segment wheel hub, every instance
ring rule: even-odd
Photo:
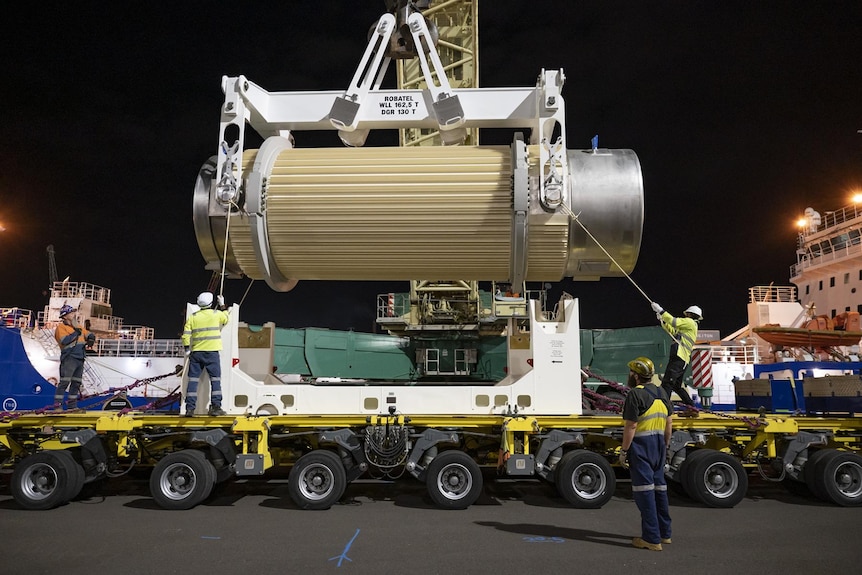
[[[719,487],[725,483],[725,479],[722,473],[718,472],[714,472],[716,473],[711,474],[709,478],[709,483],[715,487]]]
[[[319,465],[315,465],[307,469],[303,476],[304,489],[306,497],[320,499],[326,496],[333,489],[333,479],[330,471],[325,466]]]

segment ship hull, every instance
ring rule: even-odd
[[[87,355],[79,407],[90,410],[136,408],[146,406],[181,389],[184,358],[173,356],[119,356]],[[39,342],[39,330],[24,330],[3,327],[0,331],[0,412],[15,412],[45,409],[53,407],[56,385],[59,380],[59,357],[45,349]],[[172,406],[159,405],[159,410],[179,408],[175,401]],[[109,401],[118,396],[125,401]]]

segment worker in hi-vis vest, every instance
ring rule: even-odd
[[[659,304],[652,302],[651,306],[665,331],[669,333],[674,340],[671,349],[670,355],[662,381],[662,387],[670,398],[674,390],[688,407],[695,407],[694,402],[685,389],[683,383],[683,377],[685,370],[691,359],[692,350],[697,338],[698,324],[703,318],[702,309],[694,304],[685,310],[684,317],[678,318],[665,311]]]
[[[54,401],[62,410],[66,392],[68,389],[68,409],[73,410],[77,409],[78,394],[82,385],[86,348],[92,348],[96,337],[84,327],[79,325],[76,316],[76,310],[70,305],[66,304],[61,307],[59,314],[61,323],[57,325],[54,336],[61,350],[59,374],[60,378],[55,393]]]
[[[219,309],[213,309],[214,300],[212,292],[203,292],[198,296],[197,305],[201,308],[189,316],[185,324],[182,339],[188,363],[188,380],[185,401],[185,416],[194,417],[197,404],[197,390],[200,376],[204,370],[208,373],[211,385],[211,395],[208,413],[211,416],[225,415],[222,405],[220,352],[222,348],[221,329],[229,321],[229,316],[225,309],[223,296],[219,295],[217,300]]]
[[[662,545],[671,543],[671,522],[664,468],[668,446],[672,435],[672,406],[663,389],[652,383],[654,364],[649,358],[641,356],[627,363],[630,371],[627,384],[630,388],[623,407],[624,430],[618,462],[624,467],[630,469],[633,497],[641,515],[641,536],[632,539],[632,545],[637,548],[661,551]]]

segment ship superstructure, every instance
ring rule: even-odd
[[[825,315],[830,318],[836,318],[848,312],[862,313],[862,194],[857,194],[854,203],[834,211],[827,211],[822,214],[809,207],[800,222],[800,230],[798,238],[797,263],[790,268],[790,281],[798,287],[800,302],[810,310],[809,316]]]
[[[85,399],[82,406],[96,410],[118,393],[122,393],[127,405],[140,406],[180,388],[183,360],[183,351],[180,339],[154,339],[154,329],[145,326],[125,324],[123,318],[113,315],[110,289],[86,282],[67,281],[52,283],[48,304],[39,312],[18,308],[0,308],[4,332],[3,346],[4,356],[0,362],[0,394],[4,411],[36,409],[50,407],[59,374],[60,349],[54,337],[54,331],[59,323],[59,309],[66,304],[76,309],[76,320],[96,335],[96,344],[87,353],[81,391]],[[135,386],[140,382],[159,378],[157,383]]]

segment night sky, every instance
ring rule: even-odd
[[[862,188],[862,2],[740,1],[678,2],[590,1],[526,2],[480,0],[480,85],[532,87],[541,69],[564,68],[568,148],[587,148],[596,133],[601,147],[634,149],[641,160],[645,187],[645,222],[641,253],[632,277],[649,296],[677,315],[693,303],[704,308],[703,328],[729,333],[746,324],[747,287],[767,284],[788,285],[789,266],[795,262],[795,220],[808,205],[822,212],[849,204],[850,190]],[[28,3],[5,18],[0,99],[4,113],[0,133],[0,305],[42,309],[49,277],[46,245],[54,245],[59,276],[112,288],[114,311],[128,324],[154,326],[157,337],[175,337],[182,329],[184,305],[210,282],[192,227],[192,191],[199,168],[217,150],[222,75],[244,75],[269,91],[344,90],[364,50],[368,28],[386,8],[383,0],[292,2],[218,2]],[[274,293],[260,280],[250,288],[240,315],[251,324],[274,320],[278,326],[373,330],[375,294],[409,289],[407,283],[301,282],[292,293]],[[647,325],[656,322],[647,302],[624,277],[589,283],[562,281],[552,289],[580,297],[582,328],[608,328]],[[226,282],[227,302],[239,301],[248,287],[248,279]],[[320,139],[297,134],[298,147],[318,147]],[[333,131],[323,145],[340,145]],[[395,85],[392,68],[386,85]]]

